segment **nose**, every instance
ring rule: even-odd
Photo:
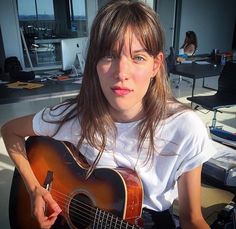
[[[120,80],[127,80],[129,75],[130,67],[131,67],[129,63],[128,58],[124,57],[126,56],[122,56],[118,58],[117,59],[117,63],[116,70],[117,68],[116,74],[116,78]]]

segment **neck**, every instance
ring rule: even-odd
[[[114,110],[110,110],[110,115],[111,113],[112,118],[115,122],[124,123],[133,122],[141,120],[143,117],[143,112],[141,111],[135,114],[133,114],[129,112],[121,111],[123,112],[119,111],[114,112]]]

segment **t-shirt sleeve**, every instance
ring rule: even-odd
[[[181,139],[185,139],[181,143],[179,154],[181,158],[180,163],[177,170],[175,179],[177,180],[179,176],[186,172],[191,170],[201,165],[205,162],[209,160],[217,151],[213,145],[206,128],[203,123],[197,115],[193,112],[189,112],[185,125],[182,126],[181,131],[184,137]]]
[[[53,121],[52,115],[53,117],[53,112],[50,111],[50,108],[44,108],[44,109],[35,114],[34,118],[33,119],[33,129],[36,135],[43,136],[50,136],[50,137],[54,135],[59,125],[50,121]],[[59,119],[59,117],[56,118]]]
[[[66,114],[73,109],[73,104],[72,106],[64,105],[58,105],[58,106],[51,109],[52,108],[46,108],[36,113],[33,119],[33,129],[36,135],[41,136],[47,136],[52,137],[57,140],[66,141],[72,142],[72,143],[76,144],[78,139],[78,137],[80,134],[80,127],[78,122],[76,118],[70,119],[63,123],[63,126],[61,121],[65,118]]]

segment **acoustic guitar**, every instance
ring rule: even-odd
[[[136,173],[132,170],[125,168],[118,168],[114,169],[104,168],[98,168],[94,170],[87,180],[85,178],[88,165],[75,153],[75,149],[69,144],[65,142],[57,141],[51,138],[34,136],[27,139],[26,144],[27,155],[32,169],[40,184],[49,189],[52,196],[62,209],[61,213],[53,227],[58,229],[63,228],[74,228],[83,229],[87,228],[112,229],[135,229],[142,228],[141,212],[142,208],[143,194],[142,184]],[[11,188],[9,206],[9,212],[10,224],[12,229],[27,229],[25,228],[35,229],[39,228],[38,224],[31,214],[30,200],[29,196],[19,172],[15,169]]]

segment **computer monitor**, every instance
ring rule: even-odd
[[[62,61],[62,70],[65,71],[76,69],[77,72],[81,74],[83,73],[84,69],[85,60],[87,43],[87,37],[81,37],[79,38],[72,38],[62,39],[61,41]]]

